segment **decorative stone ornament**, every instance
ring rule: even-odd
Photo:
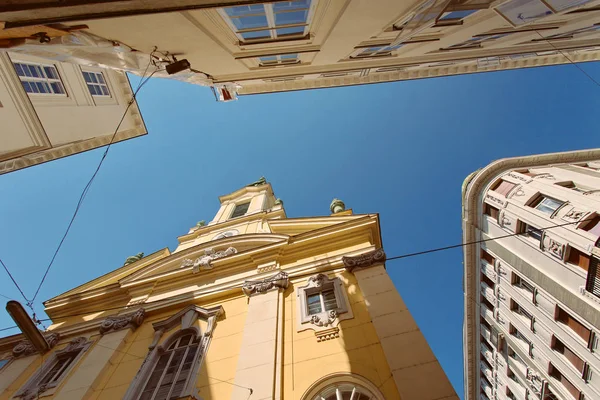
[[[575,208],[570,209],[566,214],[561,217],[564,220],[568,222],[576,222],[580,220],[586,215],[589,213],[583,210],[579,210]]]
[[[143,322],[145,317],[145,310],[141,308],[135,311],[135,312],[123,315],[111,316],[107,317],[101,324],[99,329],[101,334],[105,334],[112,331],[117,331],[129,327],[136,328],[140,326]]]
[[[247,187],[255,187],[263,185],[267,183],[266,178],[263,176],[259,178],[260,179],[247,185]]]
[[[565,252],[565,245],[559,242],[550,235],[545,231],[542,238],[541,244],[542,250],[547,251],[558,259],[563,260]]]
[[[539,375],[535,373],[530,369],[528,367],[527,371],[527,375],[526,378],[528,383],[530,387],[537,396],[541,396],[542,389],[544,385],[544,381],[541,379]]]
[[[125,262],[124,265],[125,266],[133,263],[143,258],[145,253],[141,252],[133,256],[128,257]]]
[[[245,281],[242,288],[242,292],[249,297],[255,294],[259,294],[264,293],[274,288],[286,289],[289,284],[289,278],[287,272],[282,271],[271,277],[256,281]]]
[[[231,255],[236,254],[237,250],[233,247],[230,247],[223,251],[216,251],[212,248],[208,248],[204,250],[204,255],[199,257],[195,260],[189,259],[183,259],[181,266],[182,268],[187,267],[193,267],[193,273],[197,273],[201,270],[208,270],[212,269],[211,261]]]
[[[330,211],[334,214],[345,211],[345,205],[343,201],[339,199],[335,198],[334,198],[331,203],[330,206]]]
[[[29,340],[23,340],[13,347],[12,353],[13,357],[17,358],[26,356],[37,353],[37,350]],[[48,344],[51,350],[58,342],[60,338],[59,333],[51,333],[44,336]]]
[[[306,285],[297,288],[297,314],[298,332],[309,329],[314,330],[318,342],[339,337],[339,330],[338,325],[342,320],[354,318],[343,283],[340,278],[330,278],[323,274],[318,274],[309,277]],[[332,290],[335,297],[335,308],[331,308],[331,298],[330,296],[328,301],[330,307],[326,306],[324,294],[331,295]],[[312,305],[315,306],[314,300],[319,299],[321,306],[316,310],[312,306],[310,311],[308,305],[309,297],[313,298]]]
[[[342,261],[346,270],[351,273],[358,268],[366,268],[371,266],[377,263],[385,262],[386,258],[386,254],[382,248],[366,253],[356,256],[346,256],[342,257]]]

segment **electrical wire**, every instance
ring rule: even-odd
[[[491,238],[442,247],[390,257],[386,257],[386,262],[438,252],[472,245],[480,243],[502,239],[510,237],[523,235],[527,232],[517,232]],[[60,316],[55,318],[57,320],[74,317],[115,310],[123,310],[124,306],[115,306],[117,307],[104,308],[100,310],[96,310],[73,314]],[[233,286],[203,292],[201,295],[206,295],[237,288],[242,288],[246,282]],[[539,229],[543,231],[575,224],[582,221],[573,221],[562,224],[559,224]],[[314,271],[293,276],[295,279],[313,275]],[[274,282],[280,279],[276,278],[271,278],[260,280],[260,282]],[[163,301],[165,300],[158,300],[140,304],[140,306],[145,306]],[[328,272],[339,269],[339,267],[333,267],[320,272]],[[52,321],[52,319],[48,318],[39,320],[41,322]],[[0,331],[16,328],[16,326],[0,329]]]
[[[101,168],[110,149],[118,133],[118,131],[126,116],[129,109],[135,101],[138,93],[141,89],[155,73],[159,71],[158,69],[153,72],[144,80],[144,77],[152,61],[152,53],[150,59],[138,86],[127,106],[119,122],[116,127],[111,139],[106,148],[96,169],[83,190],[66,230],[60,241],[58,246],[52,257],[50,262],[36,290],[34,295],[30,301],[28,301],[28,305],[33,304],[41,288],[44,283],[51,268],[69,232],[87,194],[92,184]]]
[[[28,300],[24,293],[12,275],[5,264],[2,259],[0,259],[0,263],[3,267],[6,272],[9,276],[13,283],[17,288],[25,300],[25,301],[29,301]],[[7,296],[2,296],[5,297]]]
[[[590,75],[575,62],[570,58],[560,49],[555,46],[554,45],[549,39],[545,37],[537,30],[534,31],[544,40],[555,50],[557,51],[574,66],[578,69],[589,79],[599,87],[600,87],[600,82],[599,82]]]

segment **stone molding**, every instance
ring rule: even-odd
[[[143,322],[145,318],[145,311],[142,307],[135,311],[135,312],[123,315],[110,316],[103,320],[100,326],[99,330],[102,335],[112,331],[116,331],[130,327],[134,329],[140,326]]]
[[[209,270],[213,268],[211,261],[221,258],[229,256],[237,253],[237,249],[233,247],[228,247],[226,250],[216,251],[212,248],[208,248],[204,250],[204,255],[199,257],[194,260],[190,259],[183,259],[181,266],[182,268],[189,267],[193,267],[193,273],[197,273],[201,270]]]
[[[242,291],[246,296],[250,297],[255,294],[265,293],[271,289],[276,288],[287,289],[289,282],[289,277],[287,273],[282,271],[271,277],[256,281],[245,281],[242,287]]]
[[[327,329],[316,332],[315,333],[316,339],[317,337],[317,342],[320,342],[337,338],[339,338],[339,328],[337,327],[334,327]]]
[[[29,340],[24,340],[14,345],[12,352],[13,357],[17,358],[26,356],[34,354],[38,352],[37,350]],[[60,338],[60,333],[51,333],[44,336],[48,344],[51,350],[58,342]]]
[[[342,261],[346,270],[351,273],[355,270],[361,268],[366,268],[378,263],[386,262],[386,255],[383,249],[384,248],[380,248],[357,256],[346,256],[342,257]]]

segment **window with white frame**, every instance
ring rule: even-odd
[[[357,49],[356,49],[350,57],[352,59],[363,58],[378,57],[382,57],[391,56],[392,52],[402,47],[402,44],[394,45],[394,46],[388,45],[371,46]]]
[[[306,37],[309,33],[311,18],[318,0],[294,0],[270,3],[254,4],[221,8],[219,12],[241,42],[246,43],[273,41]]]
[[[110,93],[107,83],[102,72],[82,71],[83,75],[85,81],[89,91],[92,96],[109,97]]]
[[[25,62],[14,62],[14,67],[20,79],[24,89],[27,93],[34,94],[65,95],[66,93],[65,89],[55,65],[50,65]]]
[[[313,327],[322,327],[333,326],[335,322],[353,317],[347,296],[345,292],[343,284],[340,278],[328,278],[324,273],[309,277],[307,286],[299,287],[297,290],[298,301],[297,302],[298,310],[299,330],[307,329]]]
[[[287,54],[266,56],[259,57],[259,65],[262,67],[282,65],[298,64],[300,61],[296,52],[291,54]]]
[[[480,10],[476,9],[467,9],[463,10],[448,11],[443,13],[437,21],[436,24],[438,26],[459,25],[463,23],[463,19],[473,14]]]
[[[565,203],[561,201],[544,195],[539,195],[528,205],[550,216],[552,216],[556,211],[559,208]]]
[[[138,399],[141,400],[163,400],[180,398],[183,394],[182,392],[191,376],[194,365],[197,361],[197,356],[200,349],[200,337],[191,333],[187,333],[171,343],[165,351],[160,355],[146,381]]]
[[[520,222],[520,226],[519,231],[523,236],[536,240],[536,241],[540,242],[543,234],[542,230],[531,225],[523,222]]]

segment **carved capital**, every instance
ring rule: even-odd
[[[264,293],[274,288],[279,288],[286,289],[289,284],[289,278],[287,272],[282,271],[272,277],[268,278],[258,281],[245,281],[242,289],[244,293],[249,297],[255,294]]]
[[[15,345],[12,351],[13,357],[17,358],[26,356],[37,353],[37,350],[29,340],[24,340]],[[50,333],[44,336],[49,346],[49,348],[53,348],[58,342],[60,338],[59,333]]]
[[[137,328],[142,324],[145,317],[145,311],[142,307],[135,311],[135,312],[123,315],[111,316],[107,317],[101,324],[100,329],[100,334],[105,334],[109,332],[124,329],[130,327]]]
[[[356,256],[346,256],[342,257],[342,261],[347,271],[352,272],[358,268],[366,268],[371,266],[376,263],[380,263],[386,261],[386,255],[383,249],[381,248],[373,251]]]

